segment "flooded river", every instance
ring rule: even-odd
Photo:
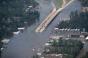
[[[11,40],[8,44],[6,50],[5,48],[2,54],[2,58],[31,58],[31,56],[34,52],[32,50],[34,47],[37,51],[37,49],[42,47],[43,46],[45,42],[47,42],[48,39],[51,33],[51,30],[52,32],[57,23],[61,22],[60,21],[69,19],[69,15],[71,11],[77,10],[81,9],[79,8],[81,7],[79,2],[77,1],[75,1],[62,11],[54,20],[48,27],[44,32],[40,33],[36,33],[35,30],[37,27],[44,19],[50,12],[52,9],[53,8],[51,4],[51,0],[47,1],[48,0],[37,0],[37,1],[39,4],[40,20],[41,21],[37,21],[36,23],[32,25],[28,28],[22,33],[18,34],[20,35],[16,35],[12,38],[11,39]]]

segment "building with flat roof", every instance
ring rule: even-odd
[[[81,12],[88,12],[88,7],[82,7],[81,10]]]
[[[63,38],[67,39],[71,38],[69,39],[80,40],[84,40],[87,35],[88,37],[88,32],[82,31],[79,29],[71,29],[63,28],[65,29],[54,28],[54,30],[51,35],[50,38],[51,39],[58,39],[62,38],[65,39]]]
[[[44,58],[63,58],[63,55],[61,54],[47,54],[47,56],[46,54]]]

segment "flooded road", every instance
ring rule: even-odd
[[[39,5],[40,10],[39,8],[40,14],[40,20],[41,21],[37,22],[31,26],[22,33],[18,34],[20,35],[16,35],[12,38],[11,39],[11,40],[8,44],[6,49],[4,50],[2,54],[2,58],[31,58],[31,55],[35,53],[37,53],[32,51],[33,48],[37,49],[42,47],[43,46],[45,42],[47,42],[48,39],[50,35],[51,31],[53,31],[53,30],[57,23],[61,22],[60,21],[69,19],[69,15],[71,11],[79,10],[80,8],[81,7],[79,2],[77,1],[75,1],[62,11],[54,20],[48,27],[44,32],[40,33],[36,33],[35,30],[37,27],[43,20],[50,12],[52,9],[53,8],[51,4],[51,0],[47,1],[48,0],[37,0],[37,2],[39,2],[40,7]]]

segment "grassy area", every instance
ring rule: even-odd
[[[67,2],[71,1],[72,0],[67,0]]]
[[[63,1],[64,0],[55,0],[55,4],[57,8],[58,9],[62,7]],[[67,0],[67,4],[69,1],[71,0]]]
[[[57,8],[57,9],[61,7],[63,2],[62,0],[55,0],[55,4]]]

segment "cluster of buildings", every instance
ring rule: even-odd
[[[47,41],[47,43],[45,43],[45,45],[44,45],[44,49],[43,49],[44,51],[42,53],[37,53],[37,57],[36,58],[74,58],[70,54],[69,57],[68,57],[68,54],[63,54],[63,53],[56,53],[55,52],[53,53],[53,50],[50,50],[50,49],[54,49],[54,51],[56,51],[57,52],[58,51],[56,46],[59,45],[57,44],[60,41],[60,39],[63,39],[64,41],[67,41],[70,40],[70,39],[73,40],[74,43],[72,43],[70,42],[70,43],[65,42],[66,44],[69,44],[67,46],[71,45],[74,46],[74,45],[81,44],[79,43],[80,42],[84,44],[88,40],[88,33],[84,31],[82,31],[80,29],[67,29],[67,28],[66,29],[59,29],[59,28],[55,28],[54,31],[52,32],[52,35],[49,37],[49,41]],[[62,43],[62,47],[59,47],[59,50],[64,47],[64,44]],[[71,49],[73,48],[74,50],[76,47],[74,48],[74,47],[71,47]],[[54,48],[52,47],[52,44],[54,45]],[[76,43],[76,40],[78,41],[78,43]],[[80,47],[80,45],[78,45]],[[74,51],[75,53],[76,51]],[[54,42],[52,43],[52,42]],[[80,48],[81,49],[81,48]],[[70,51],[70,50],[69,51]],[[80,50],[79,50],[80,51]]]
[[[69,39],[69,38],[75,40],[79,40],[84,41],[82,40],[87,40],[88,33],[84,31],[86,30],[84,28],[82,31],[79,29],[66,29],[68,28],[64,29],[61,29],[55,28],[52,35],[51,34],[51,38],[54,37],[58,37],[56,38],[62,37],[66,39],[66,38]]]

